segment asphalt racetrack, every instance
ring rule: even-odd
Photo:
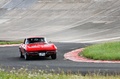
[[[28,61],[19,58],[19,54],[18,47],[12,46],[14,47],[0,47],[0,64],[4,66],[5,67],[12,67],[19,68],[24,66],[28,66],[29,70],[36,67],[40,69],[46,70],[53,69],[58,70],[58,68],[65,71],[77,72],[79,71],[83,73],[100,71],[98,72],[115,73],[120,72],[120,64],[112,63],[93,63],[75,62],[68,60],[64,59],[64,54],[68,52],[77,48],[82,48],[86,46],[90,43],[96,43],[112,41],[119,41],[120,39],[120,0],[0,0],[0,40],[22,40],[27,37],[32,36],[45,36],[48,40],[49,41],[56,42],[55,44],[57,45],[58,49],[58,57],[56,60],[52,60],[48,58],[46,59],[35,59]]]
[[[119,73],[120,69],[120,64],[114,63],[115,64],[111,63],[93,63],[75,62],[68,60],[64,59],[64,55],[65,53],[78,48],[82,48],[91,44],[75,43],[55,43],[58,48],[58,51],[57,56],[58,56],[56,60],[52,60],[51,58],[34,58],[30,60],[26,61],[25,59],[19,58],[19,55],[18,46],[8,47],[0,47],[0,63],[2,67],[7,68],[23,68],[23,67],[27,68],[31,70],[31,69],[35,69],[49,71],[54,70],[56,72],[63,71],[67,73],[67,72],[72,73],[78,73],[78,72],[82,74],[91,73],[89,72],[96,73],[102,73],[106,74],[104,73],[114,74]]]

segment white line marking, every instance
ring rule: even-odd
[[[0,24],[1,24],[9,20],[10,19],[0,19]]]
[[[104,39],[92,40],[84,41],[83,39],[81,42],[81,39],[78,39],[66,41],[60,41],[63,42],[78,42],[79,41],[81,43],[91,43],[98,42],[107,41],[120,39],[120,37],[116,37],[112,38],[108,38]]]
[[[96,42],[108,41],[113,40],[120,39],[120,37],[116,37],[114,38],[102,39],[90,41],[81,42],[83,43],[87,43]]]
[[[12,44],[10,45],[0,45],[0,47],[4,47],[13,46],[19,46],[21,44]]]
[[[5,4],[0,8],[3,8],[13,0],[9,0],[6,4]]]

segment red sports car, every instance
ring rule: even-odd
[[[33,57],[38,56],[43,57],[47,57],[51,56],[52,59],[56,59],[57,55],[57,48],[54,44],[50,43],[47,42],[45,38],[46,37],[32,37],[28,38],[25,38],[23,44],[22,43],[19,47],[20,55],[21,58],[25,58],[25,60],[29,60],[31,56],[32,57],[35,56]]]

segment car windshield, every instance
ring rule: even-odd
[[[43,38],[29,38],[28,41],[30,43],[43,42],[45,42],[45,39]]]

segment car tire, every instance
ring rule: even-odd
[[[21,50],[20,52],[20,58],[24,58],[24,55],[23,57]]]
[[[58,57],[56,56],[58,55],[55,54],[51,55],[51,57],[52,59],[56,59]]]
[[[23,57],[22,52],[20,52],[20,58],[24,58],[24,55]]]
[[[29,54],[28,56],[26,52],[24,55],[24,59],[27,60],[29,60],[30,59]]]

